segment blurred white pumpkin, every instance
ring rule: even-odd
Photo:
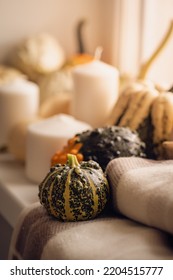
[[[40,90],[40,102],[43,103],[47,98],[63,92],[71,92],[72,90],[72,81],[71,70],[69,69],[65,70],[62,70],[56,71],[44,76],[40,77],[38,83]]]
[[[55,37],[46,33],[42,33],[37,35],[30,37],[19,43],[17,47],[13,49],[10,56],[9,61],[13,66],[20,70],[28,76],[32,81],[37,81],[40,76],[46,74],[50,73],[61,68],[65,61],[65,52]]]
[[[16,68],[1,64],[0,67],[0,85],[7,83],[8,83],[15,80],[16,79],[25,79],[26,81],[27,77],[26,75],[25,75],[20,71],[16,69]]]

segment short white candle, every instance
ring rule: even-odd
[[[14,81],[0,86],[0,146],[6,146],[9,132],[12,127],[19,122],[32,117],[37,114],[39,106],[39,87],[35,83],[21,79],[17,79]]]
[[[74,86],[74,98],[72,102],[72,109],[71,114],[78,119],[82,120],[87,122],[94,127],[98,127],[104,125],[118,97],[119,79],[119,74],[118,70],[114,67],[98,60],[93,60],[93,61],[76,67],[72,70],[72,74]]]
[[[25,164],[26,174],[27,178],[33,181],[33,182],[40,183],[44,178],[50,169],[51,163],[51,159],[54,154],[57,150],[61,150],[67,143],[70,138],[74,137],[76,133],[78,133],[92,128],[89,124],[76,120],[73,116],[63,114],[59,114],[30,125],[29,126],[27,131],[26,144],[26,166]]]

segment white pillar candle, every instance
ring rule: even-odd
[[[92,125],[94,127],[98,127],[104,125],[118,97],[119,79],[119,74],[118,70],[114,67],[103,62],[97,60],[93,60],[92,62],[77,66],[72,70],[72,74],[74,86],[74,98],[72,102],[72,109],[71,114],[78,119],[85,121]]]
[[[10,130],[14,125],[23,120],[31,118],[37,114],[39,106],[39,87],[35,83],[25,80],[17,79],[14,81],[0,86],[0,146],[6,146],[8,138],[8,134]]]
[[[50,169],[52,156],[54,155],[56,151],[62,149],[66,145],[68,140],[73,137],[77,133],[87,130],[92,128],[89,124],[77,120],[71,116],[63,114],[59,114],[30,125],[29,125],[27,133],[26,142],[26,160],[25,169],[27,178],[31,180],[36,183],[40,183],[44,178]]]

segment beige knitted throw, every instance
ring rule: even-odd
[[[33,204],[22,212],[14,229],[9,254],[9,259],[53,259],[62,260],[67,259],[71,260],[84,259],[113,259],[117,260],[126,259],[173,259],[173,161],[166,161],[160,162],[137,158],[120,158],[114,160],[109,163],[106,171],[111,189],[111,198],[110,205],[113,204],[113,209],[108,213],[104,213],[93,220],[81,222],[60,222],[48,215],[43,207],[38,203]]]
[[[112,201],[114,210],[118,211],[127,217],[150,226],[152,226],[173,234],[173,160],[157,161],[130,157],[132,158],[121,158],[112,160],[108,165],[107,170],[107,174],[110,184],[112,192]]]

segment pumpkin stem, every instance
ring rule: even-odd
[[[138,78],[141,79],[145,79],[151,66],[162,50],[163,50],[170,40],[173,34],[173,21],[171,21],[170,26],[164,37],[161,42],[159,46],[158,47],[147,61],[147,62],[142,65],[140,70],[139,73]]]
[[[74,167],[76,167],[80,165],[77,159],[76,155],[71,154],[67,154],[68,165],[73,168]]]
[[[85,53],[85,50],[82,33],[83,26],[85,23],[86,22],[85,19],[81,19],[83,20],[80,20],[77,26],[77,32],[76,30],[77,34],[78,48],[78,52],[81,54]]]

